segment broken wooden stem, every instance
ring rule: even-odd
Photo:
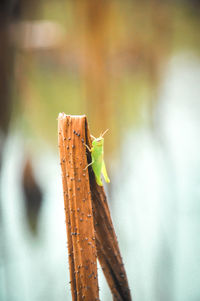
[[[106,196],[103,188],[96,183],[95,177],[91,166],[85,169],[86,166],[91,163],[91,153],[86,151],[85,143],[91,149],[91,139],[86,116],[68,116],[63,113],[59,115],[58,121],[59,139],[60,156],[62,171],[64,197],[66,217],[70,273],[72,296],[72,300],[85,300],[90,301],[99,300],[96,257],[98,258],[112,293],[114,300],[130,301],[131,297],[126,274],[110,214]]]

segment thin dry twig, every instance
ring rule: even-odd
[[[100,263],[107,281],[112,293],[114,300],[124,300],[131,301],[131,296],[127,278],[126,273],[121,256],[117,239],[113,225],[107,201],[107,198],[103,187],[99,186],[96,182],[95,177],[93,171],[91,167],[89,167],[90,186],[92,195],[92,201],[94,220],[94,224],[96,232],[95,234],[98,259]],[[87,140],[87,144],[91,149],[91,141],[89,129],[88,125],[86,123],[86,128],[87,132],[86,136]],[[90,153],[87,153],[88,158],[88,162],[91,162],[91,157]]]

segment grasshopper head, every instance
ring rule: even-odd
[[[103,137],[108,130],[108,128],[104,133],[99,136],[101,137],[95,138],[94,136],[90,136],[93,138],[92,145],[94,146],[103,147],[104,142],[104,138]]]
[[[92,145],[95,146],[102,147],[104,143],[104,138],[100,136],[100,137],[95,139],[95,140],[92,141]]]

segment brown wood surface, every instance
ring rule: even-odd
[[[58,122],[59,132],[59,139],[60,155],[62,171],[63,186],[67,228],[69,259],[71,284],[72,300],[86,300],[90,301],[99,300],[99,293],[98,288],[96,250],[94,226],[92,211],[92,204],[88,170],[83,170],[87,165],[87,158],[85,152],[85,116],[73,117],[60,114]]]
[[[68,116],[63,113],[58,118],[59,143],[62,172],[67,231],[71,285],[72,300],[85,300],[90,301],[99,300],[97,273],[96,256],[97,256],[102,268],[113,296],[113,300],[131,300],[131,297],[126,274],[123,263],[111,218],[106,196],[103,188],[97,185],[93,171],[91,167],[85,168],[91,161],[91,154],[86,150],[85,143],[91,148],[91,139],[86,116]]]

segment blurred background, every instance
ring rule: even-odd
[[[173,1],[69,0],[2,0],[0,4],[0,301],[10,301],[71,300],[69,279],[64,210],[57,138],[57,117],[59,113],[87,115],[91,131],[94,136],[109,128],[105,138],[105,159],[111,182],[106,188],[111,212],[134,301],[200,301],[200,135],[200,4],[198,0]],[[109,289],[99,266],[100,290],[101,300],[111,301]]]

